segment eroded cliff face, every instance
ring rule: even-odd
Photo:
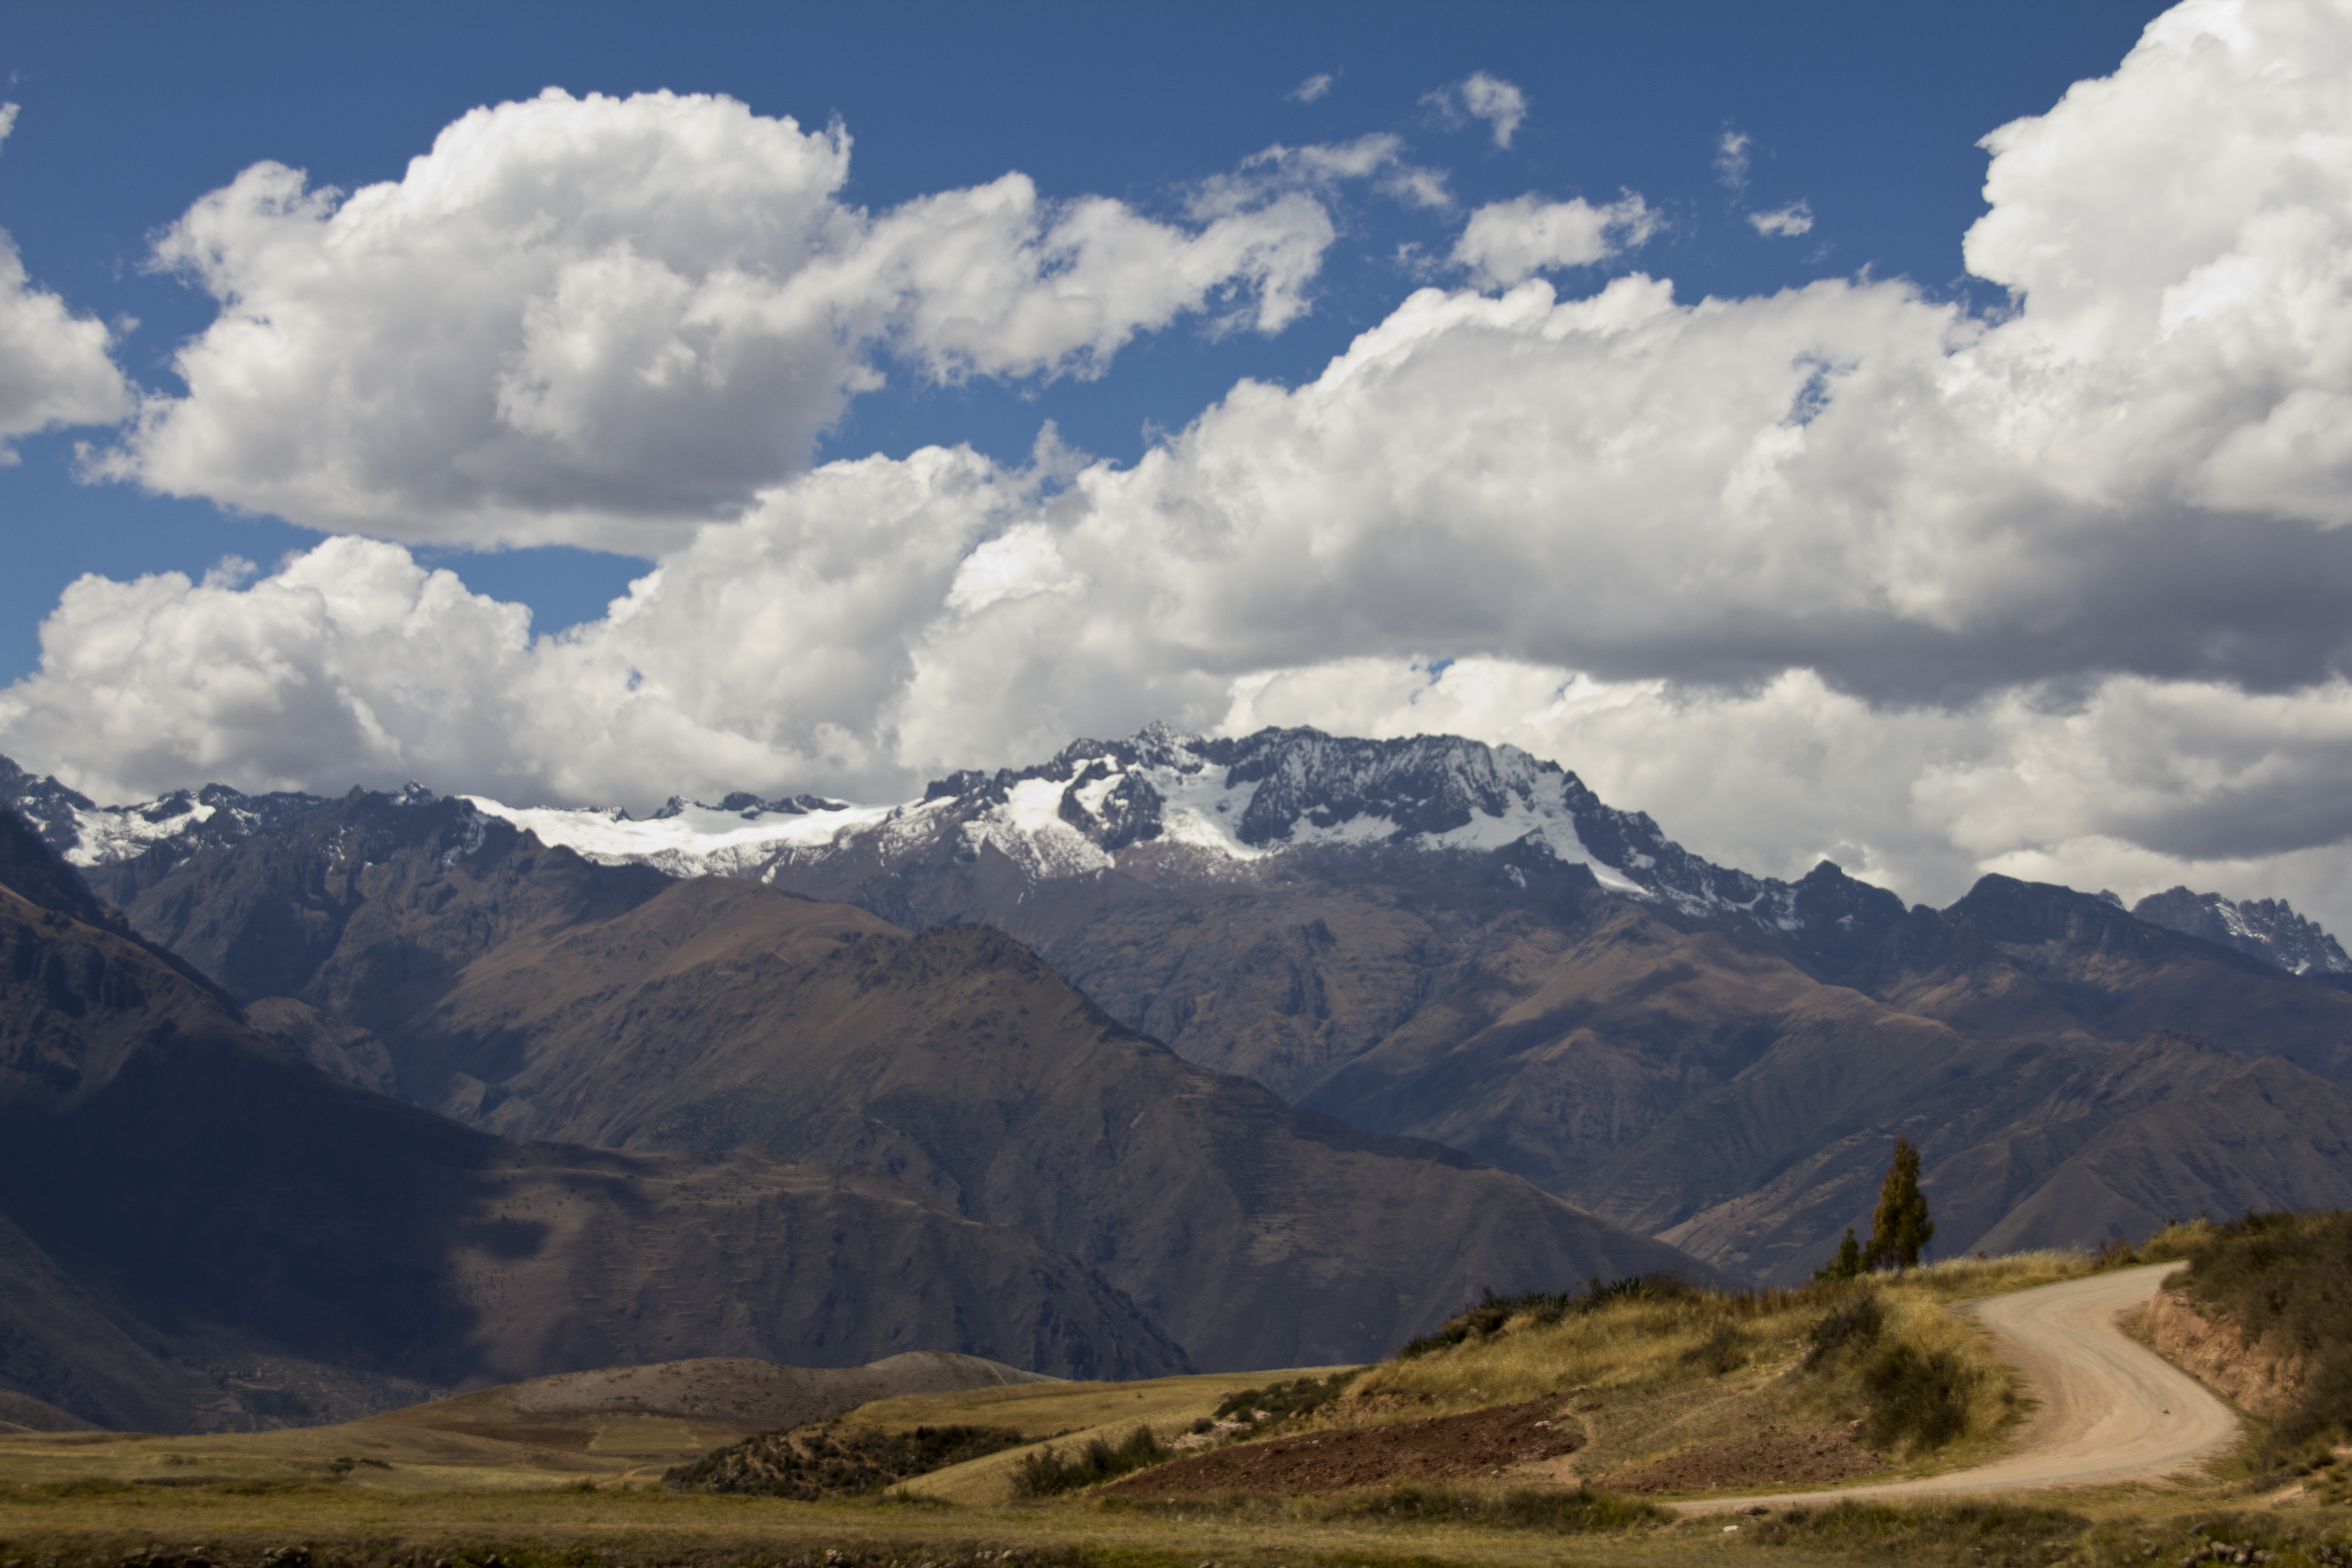
[[[2253,1415],[2270,1419],[2284,1410],[2301,1389],[2307,1369],[2305,1358],[2285,1352],[2275,1335],[2267,1335],[2249,1346],[2235,1321],[2226,1316],[2208,1317],[2180,1293],[2161,1289],[2138,1317],[2135,1331],[2154,1349]]]

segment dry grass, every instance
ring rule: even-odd
[[[1383,1489],[1323,1500],[1196,1500],[1151,1506],[1086,1497],[1007,1503],[1019,1449],[917,1479],[923,1500],[829,1503],[656,1493],[651,1471],[617,1485],[618,1458],[530,1450],[474,1437],[374,1426],[226,1438],[61,1437],[0,1440],[0,1478],[76,1484],[0,1485],[0,1568],[113,1568],[152,1542],[169,1548],[153,1568],[200,1545],[222,1568],[252,1568],[268,1548],[308,1543],[322,1568],[481,1568],[494,1551],[507,1568],[1425,1568],[1475,1563],[1508,1568],[1701,1563],[2007,1564],[2100,1568],[2177,1562],[2210,1539],[2257,1542],[2281,1550],[2280,1568],[2314,1561],[2307,1548],[2352,1532],[2352,1511],[2311,1504],[2224,1517],[2212,1492],[2115,1489],[2014,1507],[1861,1505],[1746,1519],[1662,1521],[1646,1508],[1513,1505],[1513,1496],[1575,1499],[1574,1474],[1445,1489],[1422,1488],[1407,1508]],[[1817,1325],[1870,1289],[1882,1305],[1881,1342],[1955,1359],[1978,1373],[1962,1436],[1914,1468],[1976,1461],[2002,1440],[2011,1378],[1958,1307],[1979,1297],[2077,1277],[2097,1266],[2081,1256],[2046,1254],[1947,1263],[1892,1279],[1755,1295],[1622,1301],[1542,1324],[1527,1313],[1451,1348],[1369,1370],[1307,1424],[1400,1421],[1538,1396],[1563,1396],[1595,1436],[1572,1459],[1592,1474],[1626,1468],[1769,1421],[1850,1420],[1868,1404],[1855,1370],[1830,1353],[1804,1371]],[[1123,1384],[1038,1385],[876,1402],[841,1419],[844,1431],[961,1422],[1007,1426],[1064,1445],[1149,1424],[1166,1438],[1235,1391],[1328,1368]],[[325,1465],[366,1443],[394,1468],[359,1468],[336,1480]]]
[[[1826,1358],[1809,1373],[1803,1367],[1815,1327],[1838,1308],[1870,1292],[1884,1309],[1878,1348],[1907,1347],[1916,1359],[1958,1371],[1958,1436],[1931,1446],[1899,1436],[1895,1452],[1914,1468],[1944,1468],[1979,1461],[2001,1445],[2020,1405],[2015,1376],[1978,1327],[1948,1309],[1966,1300],[2079,1277],[2095,1266],[2083,1255],[2050,1252],[1991,1260],[1957,1260],[1894,1276],[1736,1296],[1702,1292],[1613,1301],[1547,1322],[1538,1311],[1520,1312],[1491,1333],[1373,1369],[1358,1380],[1336,1420],[1402,1420],[1536,1397],[1578,1394],[1593,1440],[1575,1468],[1588,1478],[1631,1468],[1773,1423],[1819,1427],[1864,1419],[1883,1399],[1868,1384],[1863,1357]]]
[[[904,1396],[865,1404],[840,1418],[844,1430],[895,1430],[922,1425],[964,1424],[1009,1426],[1039,1439],[1113,1425],[1131,1426],[1139,1419],[1160,1426],[1209,1412],[1228,1394],[1274,1380],[1349,1369],[1315,1368],[1294,1371],[1206,1374],[1125,1383],[1048,1383],[987,1388],[956,1393]]]
[[[989,1510],[656,1494],[650,1491],[394,1494],[312,1486],[263,1497],[173,1492],[151,1495],[0,1488],[0,1561],[58,1568],[113,1568],[133,1559],[166,1568],[199,1552],[222,1568],[258,1568],[265,1552],[306,1546],[320,1568],[425,1568],[440,1561],[482,1568],[494,1552],[508,1568],[822,1568],[835,1551],[848,1568],[1436,1568],[1440,1564],[1492,1564],[1495,1568],[1759,1563],[1780,1568],[1895,1563],[1970,1568],[2118,1568],[2174,1563],[2208,1542],[2230,1541],[2279,1551],[2275,1568],[2298,1568],[2319,1560],[2311,1548],[2352,1533],[2352,1510],[2218,1507],[2211,1497],[2142,1491],[2030,1500],[2021,1504],[1846,1505],[1738,1519],[1739,1532],[1726,1536],[1720,1518],[1659,1522],[1643,1510],[1608,1519],[1514,1517],[1507,1495],[1466,1494],[1470,1507],[1436,1508],[1449,1494],[1423,1496],[1418,1508],[1389,1509],[1383,1498],[1110,1507],[1088,1499]]]

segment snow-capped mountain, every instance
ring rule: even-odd
[[[326,798],[287,791],[251,796],[217,783],[177,790],[151,801],[103,807],[51,776],[37,778],[0,755],[0,803],[13,807],[31,824],[43,841],[73,866],[87,868],[129,860],[160,846],[177,846],[191,853],[199,847],[236,843],[331,804]]]
[[[2338,942],[2315,922],[2297,914],[2284,900],[2231,900],[2217,893],[2194,893],[2182,885],[2141,900],[2130,911],[2139,920],[2224,945],[2266,961],[2292,973],[2352,973],[2352,959]]]
[[[1265,879],[1324,852],[1376,851],[1472,866],[1521,891],[1561,878],[1710,925],[1755,929],[1812,949],[1864,945],[1905,913],[1895,894],[1852,879],[1829,862],[1792,883],[1714,864],[1677,845],[1645,814],[1608,806],[1571,772],[1517,749],[1443,735],[1371,742],[1293,728],[1212,740],[1156,723],[1122,741],[1081,740],[1031,768],[951,773],[914,800],[867,805],[807,795],[772,800],[740,792],[711,805],[676,797],[644,819],[621,809],[512,806],[484,795],[462,796],[467,806],[603,864],[644,863],[672,876],[737,876],[860,903],[910,925],[941,918],[892,890],[956,866],[1034,887],[1074,884],[1121,871],[1161,886]],[[52,778],[36,778],[0,757],[0,792],[68,861],[84,868],[118,864],[160,850],[165,862],[268,831],[330,803],[293,792],[250,796],[218,784],[130,805],[100,806]],[[2132,912],[2142,921],[2221,942],[2294,973],[2352,973],[2352,960],[2331,935],[2283,903],[2173,890],[2143,900]],[[432,792],[412,783],[401,798],[430,802]]]
[[[1156,724],[1124,741],[1077,741],[1049,762],[1025,769],[958,773],[930,784],[922,800],[867,807],[811,797],[772,803],[734,795],[714,806],[675,800],[649,820],[634,820],[622,811],[516,808],[476,795],[475,807],[600,861],[640,860],[677,875],[720,874],[792,880],[790,873],[856,855],[885,871],[942,848],[967,863],[993,851],[1039,882],[1096,876],[1136,860],[1208,878],[1241,875],[1290,852],[1376,846],[1438,854],[1509,849],[1561,867],[1581,867],[1602,889],[1700,915],[1738,916],[1790,931],[1800,922],[1796,886],[1712,864],[1674,844],[1646,815],[1608,807],[1571,773],[1524,752],[1448,736],[1365,742],[1298,728],[1213,741]]]

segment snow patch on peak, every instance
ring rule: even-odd
[[[847,834],[880,824],[898,807],[833,805],[828,808],[770,816],[674,800],[654,817],[635,821],[618,808],[512,807],[485,796],[462,796],[478,812],[504,820],[551,846],[562,845],[593,861],[610,864],[643,862],[673,876],[742,875],[753,872],[782,850],[827,847]]]
[[[195,800],[186,790],[151,802],[108,807],[73,808],[71,814],[76,840],[63,851],[63,858],[76,867],[91,868],[133,858],[158,844],[173,839],[209,821],[219,807]]]
[[[1063,818],[1061,807],[1068,784],[1048,777],[1024,779],[1011,785],[1004,801],[963,823],[957,831],[965,855],[976,858],[984,847],[992,846],[1042,880],[1099,873],[1116,865],[1115,858]]]

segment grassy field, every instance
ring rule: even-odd
[[[1906,1563],[2100,1568],[2179,1561],[2217,1540],[2280,1552],[2271,1568],[2326,1562],[2315,1549],[2352,1535],[2352,1510],[2305,1507],[2286,1514],[2202,1495],[2140,1491],[2048,1498],[2007,1506],[1846,1507],[1742,1518],[1729,1533],[1718,1520],[1647,1520],[1587,1531],[1512,1522],[1505,1495],[1412,1489],[1344,1502],[1247,1500],[1158,1506],[1083,1498],[1042,1504],[970,1509],[931,1502],[793,1503],[767,1499],[670,1494],[655,1489],[401,1491],[325,1482],[293,1482],[274,1489],[137,1489],[89,1484],[0,1489],[0,1560],[29,1567],[205,1563],[299,1568],[302,1561],[362,1568],[428,1568],[437,1563],[509,1568],[727,1568],[751,1563],[838,1568],[1433,1568],[1442,1563],[1532,1565],[1761,1562],[1776,1564]]]
[[[1507,1303],[1469,1315],[1418,1353],[1362,1370],[1321,1368],[1106,1384],[1045,1384],[875,1401],[837,1419],[843,1434],[963,1424],[1014,1428],[1035,1443],[920,1478],[887,1498],[818,1503],[661,1490],[660,1470],[742,1434],[635,1417],[574,1432],[515,1432],[516,1441],[388,1421],[233,1436],[162,1438],[93,1433],[0,1439],[0,1568],[305,1568],[306,1563],[368,1568],[1441,1568],[1444,1565],[1902,1563],[2097,1568],[2234,1560],[2352,1568],[2352,1510],[2305,1497],[2289,1507],[2222,1485],[2042,1495],[2011,1505],[1866,1506],[1681,1519],[1652,1498],[1610,1496],[1612,1479],[1761,1428],[1866,1425],[1904,1391],[1882,1386],[1886,1364],[1942,1366],[1945,1426],[1933,1442],[1898,1423],[1888,1428],[1880,1474],[1975,1463],[2005,1445],[2020,1406],[2010,1374],[1964,1314],[1969,1300],[2081,1275],[2095,1259],[2047,1254],[1939,1265],[1895,1279],[1736,1297],[1641,1290]],[[1266,1426],[1291,1438],[1419,1422],[1533,1399],[1583,1426],[1575,1454],[1490,1477],[1383,1484],[1310,1498],[1090,1494],[1014,1501],[1012,1478],[1024,1453],[1151,1427],[1164,1442],[1214,1442],[1232,1426],[1237,1392],[1349,1373],[1328,1404]],[[1225,1426],[1199,1435],[1223,1407]]]

